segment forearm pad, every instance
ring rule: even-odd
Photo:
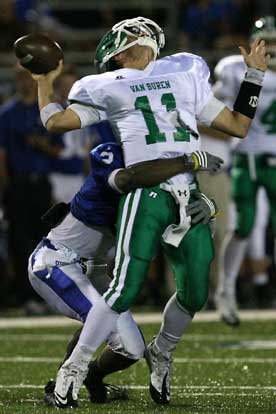
[[[238,112],[252,119],[254,118],[258,103],[260,93],[262,86],[264,76],[264,72],[253,68],[249,68],[242,83],[237,97],[233,109]]]
[[[260,92],[262,87],[246,81],[243,81],[240,88],[239,92],[234,105],[234,110],[252,119],[254,118],[258,103]]]

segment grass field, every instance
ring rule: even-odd
[[[155,405],[151,400],[148,391],[148,370],[143,360],[125,371],[109,377],[109,382],[124,385],[129,389],[130,401],[115,402],[104,405],[91,405],[84,389],[80,394],[80,408],[72,410],[61,410],[61,413],[106,414],[172,414],[176,413],[183,414],[222,414],[227,413],[236,414],[267,414],[276,413],[276,321],[263,321],[253,320],[244,322],[239,328],[233,329],[225,326],[219,322],[195,322],[179,345],[175,353],[174,370],[172,381],[172,400],[170,405],[164,407]],[[47,380],[55,376],[56,367],[63,354],[67,340],[75,329],[75,326],[57,327],[34,327],[25,328],[0,328],[0,414],[40,414],[57,413],[58,409],[46,407],[43,402],[43,387]],[[159,324],[146,324],[141,326],[148,341],[157,331]]]

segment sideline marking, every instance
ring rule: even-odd
[[[75,325],[80,325],[80,322],[60,316],[48,316],[46,317],[27,317],[5,318],[0,318],[0,328],[29,328],[58,327],[62,326],[63,327]],[[249,311],[240,311],[239,315],[241,320],[248,321],[276,320],[276,310],[251,310]],[[133,313],[134,318],[138,324],[145,324],[160,323],[162,320],[162,313]],[[196,314],[193,322],[216,322],[220,321],[219,314],[215,311],[204,311]]]
[[[206,334],[191,334],[187,333],[182,337],[181,341],[190,341],[194,342],[196,341],[213,342],[218,343],[222,341],[238,342],[236,343],[225,344],[225,347],[230,348],[250,347],[251,345],[257,349],[261,349],[262,345],[265,350],[267,346],[272,349],[276,348],[276,338],[272,339],[273,335],[270,336],[269,339],[257,339],[258,335],[256,334],[252,338],[247,334],[236,335],[232,334],[212,334],[214,335]],[[70,333],[66,334],[49,334],[30,333],[26,334],[6,334],[0,337],[0,341],[13,341],[20,342],[24,341],[55,342],[66,342],[70,339],[71,335]],[[263,337],[263,336],[260,332],[259,335]]]
[[[234,363],[261,363],[276,364],[276,358],[211,358],[213,359],[207,358],[174,358],[174,363],[178,364],[195,363],[204,363],[208,364],[227,363],[225,364]],[[60,362],[62,358],[48,357],[32,357],[16,356],[11,357],[0,357],[0,362],[5,363],[55,363]],[[145,363],[144,359],[138,361]]]
[[[184,389],[190,390],[197,389],[201,390],[210,389],[215,389],[236,390],[240,389],[241,390],[261,390],[276,391],[276,386],[223,386],[219,385],[213,386],[198,386],[171,386],[171,389],[177,389],[175,390]],[[0,389],[19,389],[23,388],[24,389],[44,389],[45,385],[26,384],[22,384],[4,385],[0,384]],[[148,386],[140,385],[123,385],[123,388],[127,389],[140,390],[148,390]]]

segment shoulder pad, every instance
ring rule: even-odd
[[[167,56],[156,61],[156,62],[169,61],[177,63],[182,63],[186,68],[186,65],[192,65],[196,63],[205,63],[204,59],[201,56],[190,53],[184,52],[180,52],[182,53],[178,53],[171,55]]]
[[[123,160],[121,147],[118,143],[114,143],[110,142],[112,143],[107,143],[101,144],[94,148],[90,153],[90,159],[92,164],[94,160],[95,161],[99,163],[103,166],[109,166],[118,161],[123,165]]]
[[[231,71],[231,72],[236,69],[237,70],[242,70],[246,69],[246,66],[242,55],[234,55],[223,58],[219,61],[216,66],[214,70],[214,72],[216,79],[220,79],[221,77],[225,75],[225,71]]]
[[[200,78],[203,77],[209,78],[210,71],[208,66],[204,59],[200,56],[189,53],[178,53],[173,55],[167,56],[161,59],[156,61],[156,66],[155,71],[162,73],[167,71],[171,72],[189,72],[194,73],[195,76]]]

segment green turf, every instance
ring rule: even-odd
[[[142,361],[125,371],[109,377],[110,382],[133,387],[129,390],[130,400],[126,401],[92,406],[87,399],[85,390],[81,391],[79,408],[72,410],[62,410],[60,414],[89,414],[172,414],[176,413],[183,414],[267,414],[276,413],[276,331],[275,322],[265,322],[244,322],[240,328],[232,329],[216,322],[194,324],[179,345],[175,354],[175,361],[172,382],[173,387],[171,404],[165,407],[157,406],[151,401],[147,388],[149,375],[146,364]],[[57,409],[46,407],[42,401],[43,391],[42,386],[56,373],[57,359],[61,358],[67,342],[74,328],[0,329],[0,414],[39,414],[58,413]],[[142,328],[148,341],[157,331],[158,325],[144,325]],[[14,361],[7,360],[14,357],[29,358],[52,358],[46,362],[24,360]]]

